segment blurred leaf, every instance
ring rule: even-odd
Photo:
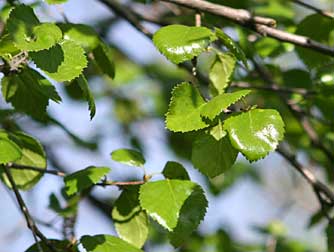
[[[15,160],[15,164],[26,166],[30,166],[35,167],[42,169],[46,169],[47,163],[46,159],[46,155],[42,146],[37,140],[30,136],[22,132],[16,132],[11,134],[10,133],[10,137],[19,147],[21,149],[22,155],[19,159]],[[18,189],[25,190],[30,190],[41,178],[45,173],[26,169],[11,169],[11,172]],[[8,179],[2,168],[0,166],[0,176],[7,186],[11,187]]]
[[[143,167],[146,161],[141,153],[135,150],[127,149],[119,149],[112,152],[111,155],[112,160],[128,165],[133,166],[139,167]]]

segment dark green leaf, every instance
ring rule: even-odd
[[[217,141],[214,137],[208,134],[201,134],[196,140],[193,145],[192,154],[192,162],[196,168],[209,177],[214,177],[228,170],[233,165],[236,160],[238,153],[238,151],[234,149],[229,140],[227,136]]]
[[[102,73],[107,75],[111,78],[114,78],[115,74],[115,67],[113,61],[113,57],[111,48],[108,45],[101,41],[99,45],[93,51],[94,58],[96,63],[98,67]]]
[[[329,19],[324,17],[320,14],[315,14],[308,16],[300,22],[295,33],[301,35],[306,36],[319,42],[325,44],[329,45],[330,41],[330,35],[334,30],[334,19]],[[318,67],[327,63],[333,60],[330,56],[327,56],[323,54],[318,53],[313,50],[297,47],[296,50],[298,55],[305,64],[307,66],[311,69],[312,68]]]
[[[207,200],[201,187],[197,185],[191,194],[184,203],[180,211],[180,216],[177,225],[174,229],[173,232],[169,233],[169,238],[171,242],[174,247],[178,247],[187,240],[192,233],[198,226],[203,219],[205,215],[208,204]]]
[[[79,86],[82,91],[84,98],[87,100],[90,113],[90,117],[92,120],[96,113],[96,107],[94,97],[89,87],[88,81],[87,80],[84,75],[80,75],[79,77],[75,79],[73,84],[75,85],[76,84]]]
[[[5,100],[13,105],[16,110],[26,113],[37,119],[45,119],[46,113],[46,109],[49,103],[50,99],[58,103],[61,99],[57,93],[53,85],[46,79],[34,70],[28,68],[24,68],[20,73],[7,76],[2,79],[2,93]]]
[[[186,169],[179,163],[171,161],[168,161],[165,166],[162,173],[163,174],[165,178],[170,179],[189,180],[190,180],[190,178]]]

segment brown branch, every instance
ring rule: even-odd
[[[51,245],[49,241],[39,229],[31,216],[29,211],[19,191],[11,173],[10,169],[6,166],[4,166],[4,170],[7,177],[9,181],[11,187],[16,197],[17,201],[24,216],[25,217],[28,228],[32,231],[33,235],[39,237],[44,244],[53,252],[57,252],[57,250]]]
[[[327,55],[334,56],[334,48],[320,43],[311,39],[307,37],[294,34],[277,29],[273,27],[276,23],[268,23],[269,20],[276,21],[264,17],[252,16],[247,10],[239,9],[235,9],[221,5],[215,4],[200,0],[161,0],[161,1],[173,3],[178,5],[205,12],[229,19],[233,22],[243,26],[256,32],[263,36],[267,36],[281,41],[290,43],[306,48],[322,53]]]
[[[126,186],[137,185],[141,185],[147,182],[143,181],[102,181],[104,182],[98,183],[95,185],[102,186]]]
[[[145,35],[149,38],[152,38],[152,33],[145,28],[140,22],[135,14],[127,9],[123,8],[123,6],[117,2],[116,1],[108,0],[99,0],[100,2],[104,4],[113,11],[117,15],[122,17],[135,27],[136,29]]]
[[[291,0],[293,3],[297,4],[306,8],[314,11],[319,14],[324,16],[324,17],[332,19],[334,18],[334,14],[328,11],[325,11],[318,8],[314,6],[299,0]]]

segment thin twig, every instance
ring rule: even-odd
[[[328,11],[325,11],[318,8],[312,5],[299,0],[290,0],[294,3],[297,4],[306,8],[314,11],[319,14],[324,16],[324,17],[332,19],[334,18],[334,14]]]
[[[66,174],[63,172],[55,170],[48,170],[41,168],[30,166],[22,165],[13,163],[9,163],[7,166],[8,168],[15,169],[30,170],[42,173],[45,173],[57,176],[64,177]]]
[[[39,229],[31,216],[29,211],[19,191],[11,173],[10,169],[6,166],[4,166],[4,171],[15,194],[17,201],[24,216],[25,217],[28,228],[32,231],[33,235],[39,237],[44,244],[53,252],[57,252],[57,250],[51,245],[49,241]]]
[[[302,88],[289,88],[273,84],[269,86],[256,86],[246,82],[238,81],[240,82],[232,82],[230,85],[231,87],[242,88],[256,89],[266,91],[278,92],[283,93],[291,94],[296,93],[304,96],[308,96],[317,94],[318,93],[314,90],[310,90]]]

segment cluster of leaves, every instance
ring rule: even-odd
[[[251,170],[234,165],[240,152],[250,163],[264,158],[277,147],[284,137],[296,148],[311,152],[312,148],[301,132],[301,128],[293,123],[285,125],[279,112],[271,107],[282,107],[278,103],[248,90],[234,91],[229,84],[234,79],[256,80],[251,75],[236,73],[238,67],[249,70],[249,59],[256,51],[261,58],[276,58],[292,48],[268,38],[257,39],[250,50],[246,34],[240,31],[240,45],[214,24],[208,22],[213,29],[181,25],[169,25],[161,28],[153,36],[153,44],[172,63],[187,67],[190,62],[197,68],[196,62],[209,55],[206,94],[200,87],[203,83],[184,79],[173,87],[165,119],[166,129],[185,137],[192,135],[190,161],[209,180],[212,192],[220,192],[246,173],[258,180]],[[41,23],[30,5],[8,5],[4,31],[0,39],[0,56],[3,62],[2,94],[6,102],[11,104],[16,112],[23,113],[40,122],[51,120],[46,110],[50,101],[62,102],[53,83],[62,81],[68,90],[79,89],[81,97],[88,101],[91,119],[96,113],[94,98],[85,75],[88,66],[92,65],[101,73],[114,78],[114,57],[111,49],[90,26],[70,23]],[[88,252],[113,251],[139,252],[147,240],[152,220],[164,229],[171,244],[183,251],[202,251],[207,248],[204,238],[199,233],[191,236],[205,216],[208,202],[201,186],[191,181],[187,171],[180,163],[168,161],[161,173],[165,177],[161,180],[151,180],[153,175],[145,174],[145,159],[140,152],[129,149],[119,149],[110,154],[113,160],[124,164],[141,168],[144,172],[143,181],[129,182],[125,185],[119,185],[122,191],[115,203],[111,215],[118,237],[109,235],[83,236],[76,242],[49,240],[52,246],[61,251],[79,251],[80,244]],[[11,189],[11,184],[5,173],[5,166],[12,167],[11,172],[17,188],[21,190],[31,190],[43,175],[47,165],[47,157],[41,144],[34,138],[20,131],[0,130],[0,178]],[[295,80],[304,83],[299,87],[312,86],[312,81],[319,82],[320,93],[308,101],[295,94],[290,99],[310,109],[313,102],[327,121],[333,122],[332,113],[328,112],[328,106],[333,107],[333,97],[325,98],[324,94],[332,89],[333,79],[328,78],[333,68],[320,68],[324,63],[333,62],[332,58],[298,47],[296,52],[307,68],[315,72],[313,77],[306,70],[294,69],[283,72],[271,65],[266,66],[274,71],[273,80],[283,81],[284,85],[295,87]],[[118,185],[116,181],[109,181],[105,178],[111,170],[107,167],[91,166],[65,176],[61,199],[55,193],[50,196],[49,208],[62,217],[68,218],[77,215],[79,201],[95,186]],[[272,14],[298,33],[328,44],[334,42],[330,35],[333,31],[333,20],[325,19],[318,14],[307,17],[296,26],[291,23],[290,11],[282,16],[272,10],[278,7],[285,8],[275,0],[268,5],[256,9],[256,13]],[[226,232],[220,231],[212,238],[216,251],[257,251],[264,248],[234,244]],[[277,240],[277,251],[308,251],[303,247],[290,239],[271,226],[261,231]],[[138,116],[137,106],[127,99],[118,98],[115,108],[125,125]],[[40,243],[28,248],[27,252],[37,251],[42,247],[43,251],[50,251],[46,244]],[[230,174],[231,181],[213,181],[224,174]],[[311,155],[315,160],[320,160],[327,164],[317,152]],[[46,0],[50,4],[63,3],[67,0]],[[295,122],[288,113],[284,121]],[[319,125],[320,132],[326,132],[326,128]],[[126,65],[128,79],[131,71]],[[38,168],[33,171],[29,167]]]

